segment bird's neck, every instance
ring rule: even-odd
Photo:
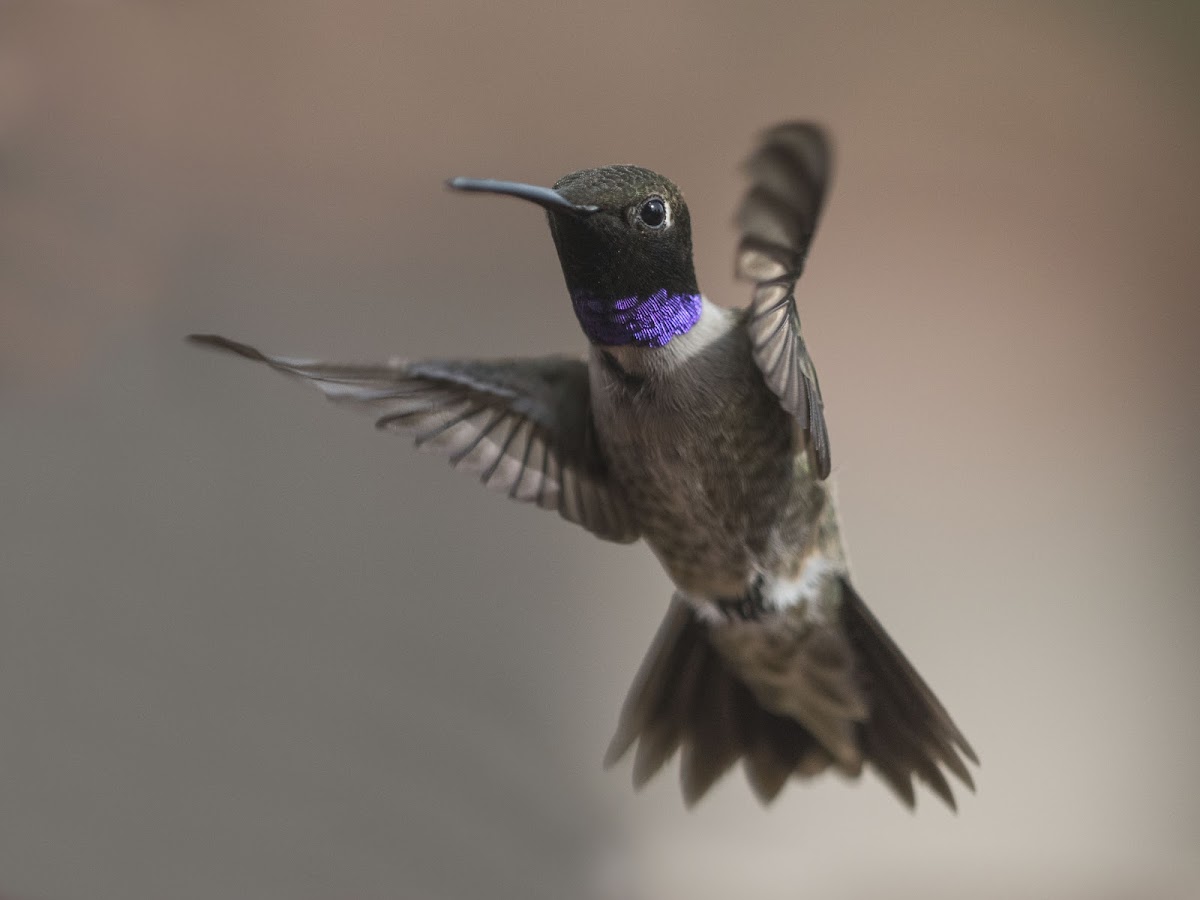
[[[585,291],[577,290],[572,292],[572,304],[583,331],[594,344],[609,347],[632,346],[650,348],[661,348],[680,336],[689,333],[700,319],[704,300],[699,293],[674,293],[663,289],[653,293],[613,299],[599,299]]]
[[[735,324],[735,315],[730,311],[715,305],[701,295],[697,295],[692,321],[689,327],[660,344],[616,343],[604,343],[589,335],[592,340],[592,357],[601,361],[606,357],[628,375],[653,377],[665,375],[699,354],[728,332]]]

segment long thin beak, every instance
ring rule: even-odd
[[[490,179],[474,179],[457,177],[447,181],[447,186],[455,190],[509,195],[530,201],[552,211],[562,211],[580,215],[589,215],[599,211],[599,207],[587,205],[576,205],[552,189],[528,184]]]

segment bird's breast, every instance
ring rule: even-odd
[[[660,378],[636,389],[608,383],[604,400],[596,404],[597,433],[612,473],[646,539],[676,584],[684,590],[707,595],[740,596],[757,573],[785,572],[799,564],[825,501],[824,486],[809,477],[798,455],[793,423],[763,383],[747,353],[745,367],[727,358],[707,372],[702,365],[676,378]]]

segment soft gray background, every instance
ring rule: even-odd
[[[710,4],[419,6],[396,2],[34,2],[0,2],[0,888],[23,900],[246,898],[1015,898],[1184,898],[1200,896],[1196,562],[1197,351],[1200,125],[1196,7],[1159,4]],[[627,686],[664,608],[670,587],[645,548],[608,547],[547,514],[505,503],[445,466],[269,373],[182,345],[186,331],[219,330],[281,352],[347,357],[564,352],[582,348],[541,215],[517,202],[447,195],[440,182],[455,173],[550,182],[568,169],[634,161],[673,176],[691,201],[702,285],[720,303],[744,302],[730,276],[737,163],[765,124],[797,115],[827,122],[840,147],[836,183],[801,291],[805,328],[825,386],[840,494],[860,589],[939,692],[983,756],[978,791],[954,817],[926,796],[912,816],[874,778],[796,785],[764,812],[736,773],[689,815],[670,772],[641,795],[598,764]]]

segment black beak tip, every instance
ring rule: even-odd
[[[445,183],[449,189],[457,191],[489,193],[513,196],[532,202],[552,212],[565,212],[577,215],[588,215],[599,211],[599,207],[588,205],[576,205],[551,188],[542,187],[527,184],[489,179],[477,179],[461,177],[447,179]]]

